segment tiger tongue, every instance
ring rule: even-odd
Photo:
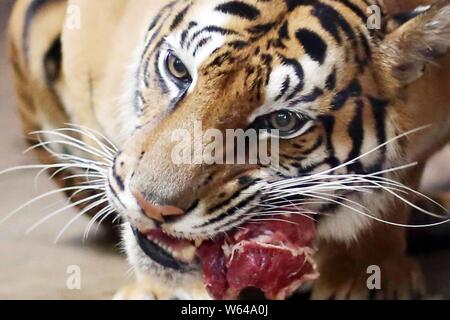
[[[230,234],[225,237],[204,243],[198,248],[197,252],[203,268],[204,278],[206,286],[212,296],[217,299],[237,299],[242,291],[248,288],[256,288],[261,290],[268,299],[286,299],[306,281],[316,279],[318,275],[311,257],[313,253],[311,246],[315,233],[315,224],[310,218],[299,215],[289,215],[261,222],[244,225],[241,231]]]

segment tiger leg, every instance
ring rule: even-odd
[[[407,244],[406,239],[406,232],[404,228],[392,226],[374,221],[372,228],[351,243],[341,243],[330,241],[322,243],[319,249],[317,259],[320,276],[313,289],[312,299],[369,299],[373,298],[380,299],[411,299],[423,296],[426,292],[424,278],[420,267],[414,259],[406,255]],[[406,214],[404,214],[402,221],[406,221]]]

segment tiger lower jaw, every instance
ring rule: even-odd
[[[153,259],[141,248],[135,235],[132,227],[130,223],[127,222],[122,225],[122,245],[127,256],[129,262],[138,279],[142,277],[151,279],[151,281],[155,281],[169,288],[174,288],[188,286],[192,285],[192,283],[199,283],[203,282],[202,273],[199,265],[194,263],[178,270],[166,267]]]
[[[181,272],[191,271],[194,269],[199,269],[199,266],[196,260],[196,252],[198,247],[201,243],[197,242],[197,244],[186,240],[175,240],[166,235],[159,229],[154,229],[144,233],[136,228],[132,228],[137,243],[143,252],[153,261],[166,268]]]

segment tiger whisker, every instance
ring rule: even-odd
[[[102,133],[95,130],[86,126],[71,123],[67,123],[64,125],[67,125],[73,128],[78,128],[80,134],[87,134],[89,137],[89,133],[92,133],[93,136],[97,135],[103,139],[109,144],[113,151],[113,153],[116,153],[118,150],[114,143],[103,134]],[[82,130],[86,130],[88,132],[86,132]]]
[[[24,151],[25,154],[31,151],[36,149],[54,144],[58,144],[73,147],[86,153],[100,158],[106,158],[104,157],[106,156],[101,153],[94,151],[88,149],[76,143],[64,140],[53,140],[49,141],[43,141],[30,147]]]
[[[67,140],[56,140],[42,141],[38,144],[27,149],[25,153],[29,151],[45,145],[50,145],[56,143],[68,145],[76,148],[89,154],[93,154],[103,159],[113,160],[112,159],[111,153],[100,150],[92,146],[87,144],[83,141],[63,133],[57,130],[52,131],[50,130],[44,130],[40,131],[31,132],[30,135],[37,135],[39,138],[42,134],[45,135],[53,135]]]
[[[309,195],[319,195],[323,197],[329,197],[332,199],[338,199],[335,201],[342,201],[341,203],[347,202],[356,206],[364,210],[368,210],[366,211],[369,212],[368,208],[360,203],[359,203],[355,201],[338,195],[330,194],[319,192],[310,192]]]
[[[114,208],[110,208],[112,209],[102,217],[102,218],[97,225],[95,231],[95,233],[97,233],[101,225],[111,214],[115,213],[115,209]],[[116,219],[113,220],[113,221],[114,222]],[[117,216],[120,217],[120,215]]]
[[[72,132],[76,133],[81,134],[95,141],[98,146],[107,154],[112,158],[113,156],[117,151],[118,150],[114,150],[102,142],[95,136],[77,129],[71,128],[61,128],[54,131],[61,132]]]
[[[76,174],[67,176],[63,178],[63,180],[67,180],[79,178],[84,178],[88,181],[90,181],[89,178],[100,178],[104,179],[105,182],[106,180],[106,179],[103,174],[89,173],[87,174],[85,173],[81,174]]]
[[[369,155],[377,151],[394,142],[407,136],[426,129],[430,127],[430,125],[426,125],[406,132],[399,135],[391,139],[390,139],[374,148],[368,151],[363,154],[337,166],[330,169],[307,176],[297,178],[297,181],[307,181],[314,178],[318,176],[325,175],[329,173],[334,172],[342,168],[344,168]],[[275,185],[281,181],[279,181],[271,184]]]
[[[6,169],[2,171],[0,171],[0,175],[2,175],[18,171],[25,170],[29,170],[44,169],[48,170],[49,169],[62,168],[60,167],[75,168],[85,169],[88,168],[84,165],[80,165],[82,166],[72,163],[60,163],[58,164],[53,164],[31,165],[27,165],[17,166]]]
[[[113,224],[117,222],[120,218],[120,215],[115,216],[117,217],[112,221]]]
[[[351,183],[354,185],[356,181],[359,182],[363,181],[372,185],[373,186],[366,186],[358,185],[358,188],[363,187],[363,190],[354,190],[360,192],[375,188],[385,190],[397,198],[421,212],[437,218],[444,218],[444,217],[425,210],[414,204],[398,194],[399,193],[409,194],[407,191],[411,192],[432,202],[440,207],[446,212],[448,210],[432,199],[421,193],[413,189],[408,187],[401,183],[394,180],[383,177],[379,177],[379,175],[402,170],[416,166],[418,163],[413,163],[391,168],[365,175],[358,174],[336,175],[329,175],[321,173],[307,177],[287,179],[282,181],[277,181],[267,187],[274,188],[273,192],[267,192],[270,193],[278,193],[282,190],[296,186],[300,183],[319,184],[321,189],[325,189],[324,185],[332,187],[333,183],[337,183],[336,190],[342,190],[342,185]],[[315,182],[310,180],[325,180],[323,179],[338,180],[338,182],[326,183]],[[306,190],[302,188],[299,188],[295,191],[300,194]],[[273,185],[279,185],[276,189]],[[339,180],[343,178],[347,178],[344,180]],[[291,189],[290,192],[294,192]]]
[[[94,185],[105,186],[107,182],[108,181],[104,178],[100,178],[100,179],[93,180],[89,180],[77,183],[75,184],[80,186],[90,184],[90,185]]]
[[[35,145],[30,148],[36,148],[40,147],[44,148],[47,152],[56,158],[60,159],[61,160],[66,160],[77,163],[93,164],[97,165],[101,167],[107,166],[111,164],[111,160],[107,158],[103,157],[99,157],[106,162],[84,158],[69,154],[64,154],[58,153],[53,150],[48,145],[60,143],[59,142],[59,140],[43,141],[42,142],[41,137],[38,137],[40,143]],[[28,150],[33,150],[29,148]],[[91,146],[86,146],[89,147]],[[25,153],[27,152],[26,150]]]
[[[318,204],[325,204],[325,202],[313,201],[298,201],[292,200],[294,201],[286,200],[284,201],[280,201],[264,203],[265,202],[257,203],[258,208],[259,207],[274,208],[278,208],[283,205],[286,206],[286,204],[292,205],[296,207],[299,206],[309,205]]]
[[[81,193],[92,190],[94,189],[90,189],[88,190],[78,190],[72,193],[68,199],[69,203],[71,201]],[[97,185],[99,186],[94,185],[90,185],[92,188],[97,187],[95,190],[96,191],[102,191],[100,192],[105,193],[106,191],[106,186],[104,185]]]
[[[60,213],[65,211],[71,208],[78,206],[87,202],[98,198],[104,196],[104,194],[98,194],[91,196],[75,202],[68,205],[49,214],[34,224],[29,228],[27,229],[25,233],[28,234],[35,230],[38,227],[53,217],[59,214]]]
[[[108,213],[111,209],[112,211],[112,207],[113,206],[109,205],[107,206],[101,210],[91,218],[84,232],[83,239],[83,241],[86,241],[88,238],[92,227],[98,219],[102,217],[103,215]]]
[[[91,165],[95,167],[102,168],[111,166],[110,165],[110,163],[100,162],[101,161],[96,161],[85,159],[71,155],[58,154],[54,154],[61,160],[65,160],[72,161],[75,163],[79,163]]]
[[[347,181],[353,182],[356,178],[357,181],[360,180],[371,184],[375,186],[368,186],[370,187],[365,186],[365,188],[372,188],[381,189],[386,191],[395,197],[399,199],[410,206],[421,212],[437,218],[444,218],[444,217],[433,213],[423,209],[401,196],[396,192],[408,194],[407,190],[413,192],[416,194],[424,197],[435,203],[435,201],[415,190],[393,180],[388,179],[380,177],[372,177],[372,179],[368,179],[363,175],[346,175],[347,177],[351,177],[353,178]],[[400,188],[386,187],[386,185],[393,185]],[[378,182],[372,180],[378,178],[384,181]],[[399,188],[406,189],[407,191],[399,189]],[[440,207],[447,210],[441,206]]]
[[[318,213],[310,211],[292,212],[275,211],[273,212],[267,212],[269,213],[263,212],[257,212],[250,214],[246,214],[246,216],[251,216],[253,221],[256,221],[253,218],[269,217],[276,216],[292,216],[290,215],[298,216],[302,216],[314,221],[316,221],[317,220],[312,217],[320,215]],[[284,219],[279,219],[282,220]]]
[[[103,198],[93,203],[85,208],[71,219],[61,230],[56,237],[54,242],[57,243],[61,237],[62,237],[65,232],[74,222],[87,213],[93,209],[103,204],[109,200],[103,196],[106,196],[102,194]]]
[[[3,218],[0,221],[0,225],[4,223],[8,220],[13,216],[25,208],[38,201],[47,197],[64,192],[83,189],[84,190],[98,190],[98,186],[89,186],[81,187],[77,186],[73,186],[71,187],[61,188],[59,189],[50,191],[36,197],[30,200],[8,214]]]
[[[282,222],[295,225],[298,226],[299,224],[295,222],[282,219],[277,219],[275,218],[271,219],[267,218],[262,218],[260,219],[253,219],[248,222],[249,223],[265,222],[269,221],[270,222]],[[314,221],[317,221],[313,219],[314,218],[308,217],[310,219]]]
[[[345,207],[353,211],[373,220],[393,226],[399,227],[410,228],[422,228],[433,227],[445,224],[450,222],[450,219],[443,221],[435,223],[430,224],[416,225],[405,224],[397,223],[382,219],[372,215],[364,212],[344,203],[331,199],[322,197],[318,195],[310,195],[310,196],[322,199],[327,201],[332,202]]]

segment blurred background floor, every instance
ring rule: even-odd
[[[6,223],[0,226],[0,299],[109,299],[119,287],[133,280],[128,273],[128,267],[124,256],[120,255],[116,247],[101,232],[90,237],[84,244],[81,240],[88,218],[81,218],[69,229],[58,243],[54,245],[54,240],[60,229],[77,213],[68,211],[56,217],[29,235],[24,235],[27,229],[65,199],[60,195],[49,200],[42,201],[27,208]],[[32,155],[22,156],[22,151],[26,149],[15,110],[13,94],[5,52],[4,33],[9,12],[14,0],[0,0],[0,127],[2,131],[0,135],[0,170],[13,166],[37,163]],[[23,171],[1,177],[0,182],[0,218],[43,191],[54,188],[53,184],[43,176],[39,181],[39,190],[34,189],[34,172]],[[421,261],[427,276],[431,292],[440,296],[450,298],[450,254],[449,250],[421,256]],[[446,187],[450,180],[450,149],[436,157],[427,174],[424,184],[427,188]],[[69,290],[66,285],[69,275],[67,271],[70,266],[78,266],[81,271],[81,290]]]

